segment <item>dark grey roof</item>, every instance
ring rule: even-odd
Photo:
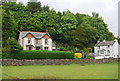
[[[99,42],[94,46],[105,46],[112,45],[116,42],[114,41],[101,41],[103,42]]]
[[[20,31],[19,37],[20,38],[18,39],[23,38],[29,34],[31,34],[37,39],[41,39],[45,34],[46,36],[46,34],[50,36],[49,33],[43,32],[39,32],[27,31]]]

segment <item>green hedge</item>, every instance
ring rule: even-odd
[[[94,59],[94,57],[92,56],[86,56],[85,60],[86,59]]]
[[[72,52],[58,51],[47,51],[33,50],[29,51],[31,50],[27,51],[23,51],[16,53],[14,53],[10,54],[8,58],[11,59],[73,59],[74,57],[74,53]]]

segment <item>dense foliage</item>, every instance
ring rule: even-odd
[[[57,45],[57,46],[62,48],[64,50],[82,50],[85,48],[92,48],[98,40],[102,41],[103,40],[114,40],[114,37],[112,33],[108,31],[107,24],[105,24],[103,19],[101,18],[103,17],[99,17],[99,14],[94,12],[92,14],[92,16],[91,16],[84,14],[77,13],[75,14],[69,11],[59,12],[58,10],[58,12],[53,9],[49,9],[51,8],[47,5],[43,5],[43,7],[40,2],[30,2],[25,6],[21,3],[17,4],[14,2],[4,2],[3,4],[2,2],[3,14],[2,18],[3,24],[2,22],[3,32],[3,47],[5,47],[6,41],[9,37],[14,37],[12,38],[18,39],[19,29],[21,27],[23,27],[23,30],[26,31],[39,31],[44,32],[47,28],[53,40]]]
[[[5,57],[7,56],[3,56],[3,58],[16,59],[73,59],[74,57],[74,53],[72,52],[58,51],[40,51],[32,50],[30,51],[23,51],[16,53],[12,53],[8,55],[10,56]]]

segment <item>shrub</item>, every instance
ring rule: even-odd
[[[2,48],[2,58],[9,58],[10,56],[9,57],[10,53],[10,48]]]
[[[86,56],[87,53],[92,53],[93,49],[92,51],[92,48],[84,48],[84,52]]]
[[[19,45],[17,41],[18,40],[16,40],[13,38],[8,38],[7,43],[9,49],[10,47],[10,52],[13,53],[14,52],[18,52],[22,50],[23,49],[22,46]]]
[[[82,58],[82,54],[80,53],[74,53],[74,58],[78,59]]]
[[[16,53],[14,53],[10,54],[10,58],[13,59],[73,59],[74,57],[74,53],[72,52],[58,51],[48,51],[34,50],[31,50],[27,51],[23,51]]]
[[[94,57],[92,56],[86,56],[85,59],[94,59]]]

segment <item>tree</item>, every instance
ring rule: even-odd
[[[93,47],[95,43],[96,39],[97,31],[95,28],[91,27],[83,27],[85,28],[81,27],[76,28],[78,29],[72,31],[71,33],[73,36],[72,45],[73,43],[74,47],[76,47],[82,50],[82,49],[90,47]]]
[[[61,24],[60,22],[61,26],[61,33],[66,32],[69,30],[74,30],[76,28],[77,22],[76,18],[75,18],[74,14],[73,14],[70,12],[66,13],[61,17]]]
[[[13,17],[11,17],[9,11],[7,11],[3,10],[2,17],[2,32],[3,30],[2,35],[3,46],[4,48],[4,43],[5,45],[6,41],[9,37],[13,37],[16,38],[16,24]]]
[[[10,36],[7,40],[6,46],[8,50],[9,49],[10,49],[10,53],[17,52],[21,51],[22,50],[24,49],[17,43],[19,42],[15,41],[17,40],[11,37]]]
[[[48,5],[44,5],[42,8],[42,11],[45,12],[49,12],[50,11],[50,7]]]
[[[93,11],[92,16],[90,20],[90,22],[91,26],[97,28],[98,32],[97,33],[98,37],[97,40],[104,41],[102,40],[110,41],[115,39],[114,35],[110,32],[109,31],[107,27],[107,24],[105,24],[102,18],[103,17],[99,17],[99,14],[94,12]]]
[[[41,2],[28,2],[27,7],[28,9],[31,13],[32,14],[38,11],[42,11],[41,4]]]

